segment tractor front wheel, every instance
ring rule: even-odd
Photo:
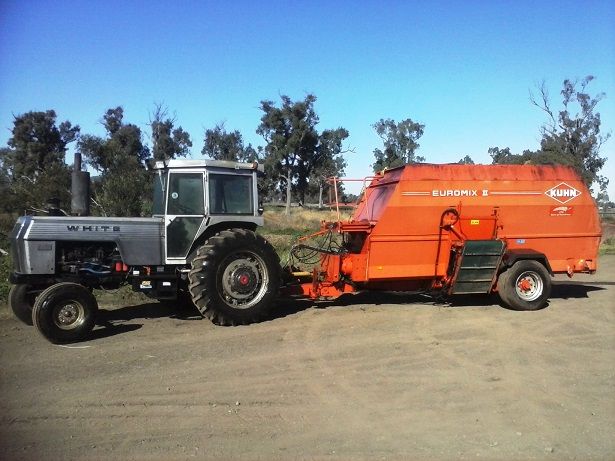
[[[9,292],[9,305],[13,313],[19,320],[28,325],[32,325],[32,310],[36,297],[40,290],[34,291],[32,286],[25,284],[17,284],[12,286]]]
[[[522,260],[516,262],[499,276],[497,284],[498,293],[506,306],[514,310],[529,311],[541,309],[545,306],[551,292],[551,279],[546,267],[537,261],[531,260]]]
[[[57,344],[79,341],[85,339],[94,326],[98,307],[97,301],[89,289],[79,284],[68,282],[62,282],[51,286],[42,292],[35,301],[32,313],[32,321],[42,335],[52,343]]]
[[[189,274],[189,289],[194,303],[203,316],[220,325],[233,325],[248,324],[261,320],[267,316],[278,293],[281,269],[278,256],[272,246],[261,236],[251,231],[242,229],[233,229],[219,232],[198,249],[197,254],[192,262],[192,269]]]

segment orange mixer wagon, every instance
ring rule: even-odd
[[[551,276],[557,274],[592,273],[596,271],[601,229],[596,205],[584,183],[572,168],[561,166],[505,165],[415,164],[384,171],[371,178],[352,218],[347,221],[325,222],[320,232],[310,236],[321,244],[314,247],[306,237],[291,249],[291,267],[317,254],[319,262],[311,272],[289,272],[283,293],[319,298],[333,298],[342,294],[366,290],[423,291],[449,294],[497,292],[508,307],[519,310],[535,310],[545,306],[551,290]],[[341,242],[335,243],[335,234],[340,234]]]

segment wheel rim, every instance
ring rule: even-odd
[[[53,309],[53,320],[55,325],[62,330],[71,330],[80,326],[85,322],[85,309],[81,303],[75,300],[65,300]]]
[[[515,284],[516,295],[524,301],[533,301],[537,299],[542,295],[544,285],[542,279],[538,273],[531,271],[525,271],[517,277]]]
[[[266,295],[269,279],[267,269],[264,260],[254,252],[245,250],[236,252],[228,256],[223,262],[220,267],[222,274],[219,280],[218,289],[220,295],[227,305],[236,309],[247,309],[257,304]]]

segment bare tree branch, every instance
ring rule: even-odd
[[[555,132],[558,125],[557,120],[550,106],[550,100],[547,87],[546,86],[546,82],[543,80],[538,87],[540,98],[540,102],[538,102],[534,94],[531,90],[529,92],[530,100],[533,105],[537,107],[548,115],[550,120],[549,124],[549,128],[548,132],[552,134]],[[542,130],[546,130],[546,128],[543,124]]]

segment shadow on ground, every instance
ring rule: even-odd
[[[562,282],[558,281],[553,284],[551,298],[560,299],[574,299],[589,298],[588,293],[595,291],[599,291],[607,289],[601,285],[615,285],[615,282],[594,282],[590,284],[580,282],[564,281]]]
[[[327,308],[348,306],[361,304],[374,305],[386,305],[423,304],[427,306],[436,306],[453,308],[498,306],[506,308],[496,294],[485,295],[481,294],[459,295],[445,297],[419,293],[383,292],[367,291],[354,294],[345,294],[334,300],[328,301],[317,301],[297,299],[292,299],[280,301],[279,305],[271,319],[286,317],[311,307],[326,309]],[[585,284],[581,282],[554,282],[550,299],[587,299],[590,292],[606,289],[599,285],[613,285],[615,282],[600,282],[592,284]]]
[[[427,307],[434,306],[454,308],[498,306],[504,307],[497,295],[458,295],[445,298],[425,294],[392,292],[366,292],[352,294],[346,294],[334,300],[328,301],[315,301],[308,299],[294,299],[290,298],[278,300],[267,322],[293,315],[312,307],[321,309],[336,308],[355,305],[389,305],[422,304]],[[91,339],[98,339],[126,333],[140,329],[143,324],[125,323],[131,321],[142,319],[171,318],[188,321],[203,320],[194,306],[174,301],[162,302],[150,302],[112,309],[100,309],[96,324],[100,327],[92,332]],[[589,298],[588,293],[606,289],[598,285],[611,285],[615,282],[600,282],[596,284],[585,284],[581,282],[554,282],[550,299],[580,299]]]
[[[201,320],[202,318],[194,306],[186,305],[175,301],[169,302],[163,302],[154,301],[145,303],[138,304],[112,309],[99,309],[96,322],[97,328],[89,335],[91,340],[104,338],[137,330],[141,328],[144,324],[134,323],[124,323],[141,319],[145,320],[160,318],[173,318],[186,321],[195,320]]]

